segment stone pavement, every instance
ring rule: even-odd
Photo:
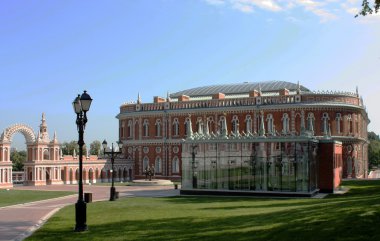
[[[69,196],[41,201],[27,203],[0,208],[0,241],[6,241],[13,240],[17,241],[22,240],[28,236],[45,223],[45,221],[60,209],[65,206],[75,204],[78,198],[77,194]],[[119,197],[162,197],[179,195],[179,190],[175,190],[171,184],[170,186],[116,186],[116,189],[119,193]],[[84,193],[88,192],[92,193],[92,198],[93,202],[96,201],[109,200],[110,186],[106,186],[84,185]],[[56,185],[54,186],[43,186],[37,187],[23,186],[15,187],[15,189],[22,190],[35,190],[58,191],[71,191],[78,192],[78,185]],[[75,224],[75,217],[73,217],[73,228]]]

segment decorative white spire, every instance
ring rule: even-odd
[[[138,91],[137,104],[141,104],[142,103],[140,94]]]
[[[305,114],[303,110],[301,112],[301,135],[302,135],[304,134],[306,129],[305,126]]]
[[[39,142],[41,139],[41,132],[39,129],[37,136],[37,141]]]
[[[188,120],[187,125],[187,127],[186,125],[187,129],[187,137],[188,139],[192,139],[193,137],[192,124],[191,119],[191,115],[190,114]]]
[[[204,126],[204,133],[207,137],[208,136],[210,135],[209,130],[208,122],[206,118],[206,122]]]
[[[54,130],[53,143],[57,143],[58,142],[56,130],[55,132]]]
[[[356,85],[356,94],[358,98],[359,96],[358,85],[357,87]]]
[[[73,149],[73,157],[76,157],[76,151],[77,150]]]
[[[170,94],[168,90],[167,93],[167,97],[166,101],[169,102],[171,102]]]
[[[328,137],[331,137],[331,125],[329,123],[328,130]]]
[[[298,80],[297,87],[297,94],[300,94],[301,90],[300,83]]]
[[[259,82],[259,96],[262,96],[262,92],[261,85]]]
[[[45,115],[45,113],[42,113],[42,117],[40,127],[39,134],[41,141],[48,142],[49,142],[49,137],[47,129],[47,125]]]
[[[222,134],[221,132],[222,137],[227,137],[228,135],[227,123],[226,119],[226,115],[224,112],[224,118],[222,122]]]
[[[263,111],[260,111],[261,120],[260,123],[259,136],[263,136],[261,137],[265,136],[265,130],[264,119],[264,115]]]
[[[198,125],[198,132],[196,132],[200,135],[203,134],[203,129],[201,123],[201,121]]]
[[[313,136],[314,134],[314,129],[313,122],[312,118],[309,118],[309,127],[310,127],[309,131],[310,131]]]

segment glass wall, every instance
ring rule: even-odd
[[[211,143],[199,141],[183,143],[182,168],[183,172],[182,179],[182,189],[205,189],[228,190],[261,191],[288,192],[307,192],[314,191],[317,187],[317,171],[316,154],[317,142],[306,140],[301,141],[255,142],[241,142],[227,143],[215,142]]]

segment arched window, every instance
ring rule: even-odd
[[[121,137],[124,137],[125,135],[124,130],[125,132],[125,122],[123,121],[121,121],[120,133]]]
[[[324,135],[327,135],[328,133],[328,122],[330,118],[329,117],[328,113],[326,111],[324,114],[323,112],[322,119],[322,129],[323,127],[322,131]]]
[[[219,134],[226,135],[228,134],[226,122],[226,120],[225,116],[221,116],[219,120]]]
[[[162,162],[160,157],[156,157],[155,164],[155,172],[157,173],[161,173],[162,171]]]
[[[267,125],[267,129],[269,134],[274,134],[274,130],[275,132],[274,128],[273,119],[273,115],[271,114],[267,114],[267,119],[266,117]]]
[[[133,122],[134,121],[130,120],[128,122],[128,135],[127,133],[128,137],[132,137],[132,128]]]
[[[178,136],[179,134],[179,123],[178,118],[174,118],[173,123],[173,136]]]
[[[214,121],[212,116],[211,116],[207,118],[207,126],[204,127],[208,129],[205,130],[205,132],[211,133],[209,132],[214,132],[214,128],[213,127]]]
[[[290,133],[289,122],[289,118],[288,113],[284,113],[282,119],[281,118],[283,126],[282,132],[283,134],[287,134]]]
[[[50,160],[50,156],[49,151],[48,149],[44,149],[43,154],[43,159],[46,160]]]
[[[184,125],[185,129],[185,136],[189,135],[188,130],[189,127],[188,126],[190,123],[190,118],[186,118],[185,121]]]
[[[336,122],[336,131],[339,135],[341,132],[341,122],[342,120],[341,113],[336,113],[336,120],[335,118]]]
[[[145,170],[149,165],[149,159],[146,155],[143,159],[143,170]]]
[[[161,136],[161,120],[159,119],[157,119],[155,124],[156,130],[156,135],[157,137]]]
[[[174,157],[172,163],[172,172],[175,173],[179,173],[179,161],[178,157]]]
[[[252,133],[252,120],[250,115],[247,115],[245,120],[246,124],[246,130],[245,128],[246,133]]]
[[[234,115],[231,122],[232,122],[232,131],[234,134],[238,134],[239,132],[239,121],[238,116]]]
[[[352,126],[352,118],[351,114],[348,114],[347,117],[348,129],[348,133],[351,134],[353,129]]]
[[[147,119],[145,119],[143,123],[144,135],[144,137],[148,137],[149,135],[149,120]]]

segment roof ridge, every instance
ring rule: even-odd
[[[247,93],[253,90],[257,90],[261,87],[262,92],[274,92],[286,88],[290,90],[298,90],[298,83],[286,82],[288,81],[268,80],[270,81],[250,82],[222,84],[209,85],[191,88],[180,91],[170,94],[170,98],[175,98],[182,95],[195,96],[207,96],[219,93],[230,94]],[[311,91],[305,87],[301,85],[301,90],[306,91]]]

